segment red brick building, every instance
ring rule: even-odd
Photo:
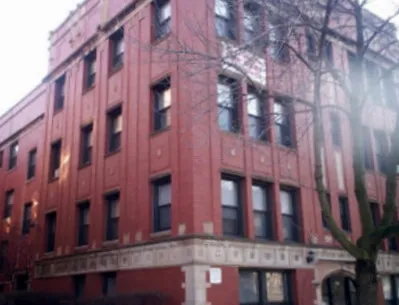
[[[277,78],[287,54],[268,52],[246,68],[264,90],[282,96],[275,98],[260,96],[235,72],[224,66],[222,72],[212,69],[186,77],[197,67],[188,60],[175,60],[176,54],[163,52],[179,40],[205,51],[206,47],[195,41],[186,20],[203,20],[203,30],[215,41],[215,22],[218,35],[233,40],[250,38],[252,28],[240,26],[235,33],[230,30],[227,8],[222,6],[211,12],[204,1],[173,0],[160,2],[156,9],[151,0],[86,0],[51,34],[49,72],[41,84],[0,118],[0,200],[3,210],[1,238],[5,256],[1,288],[68,293],[88,297],[139,292],[156,292],[163,296],[166,304],[269,304],[317,304],[335,297],[348,297],[352,289],[353,259],[339,249],[323,225],[313,179],[311,131],[302,131],[308,119],[305,113],[290,115],[292,108],[301,109],[301,103],[289,104],[287,97],[307,96],[302,90],[305,71],[299,64],[289,65],[292,71]],[[341,114],[332,110],[326,113],[325,182],[329,189],[333,215],[348,233],[348,238],[356,239],[360,232],[353,185],[351,141],[346,131],[350,126]],[[368,119],[367,184],[377,221],[384,195],[384,180],[380,149],[387,140],[392,115],[381,90],[381,103],[372,109],[373,119]],[[379,271],[385,278],[380,300],[398,297],[395,284],[399,266],[395,239],[385,243],[379,262]],[[335,65],[348,69],[350,62],[350,48],[331,38],[330,55]],[[331,84],[326,90],[329,100],[346,108],[345,99],[340,89]],[[281,118],[267,123],[265,112],[281,112]],[[332,283],[341,282],[338,294],[332,294]],[[232,45],[225,41],[219,48],[227,52]],[[239,103],[246,95],[254,99],[251,103]],[[235,60],[245,62],[245,54],[241,54]]]

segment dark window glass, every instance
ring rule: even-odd
[[[215,0],[215,16],[216,22],[215,26],[216,28],[216,34],[221,37],[236,40],[236,25],[235,8],[232,0]]]
[[[289,190],[280,190],[280,201],[281,209],[283,224],[283,236],[285,241],[299,241],[298,232],[298,225],[297,210],[295,200],[296,194],[295,196],[295,191]]]
[[[21,274],[17,274],[15,278],[15,285],[16,291],[28,291],[29,274],[27,273],[23,273]]]
[[[2,240],[0,243],[0,272],[3,272],[7,271],[8,263],[8,258],[9,244],[8,240]]]
[[[94,50],[87,55],[84,60],[85,71],[84,86],[85,89],[88,89],[94,86],[96,79],[96,51]]]
[[[55,248],[55,244],[56,226],[56,212],[51,212],[46,215],[46,252],[53,252]]]
[[[221,192],[222,214],[222,220],[223,234],[229,236],[242,236],[243,232],[242,224],[241,207],[241,199],[240,184],[239,179],[226,177],[221,179]]]
[[[282,272],[278,271],[248,270],[240,270],[239,275],[239,296],[241,305],[252,305],[256,304],[263,305],[267,305],[271,304],[276,305],[285,305],[292,304],[292,279],[291,272],[287,271]]]
[[[33,178],[35,176],[36,168],[36,162],[37,150],[35,149],[33,149],[29,152],[28,157],[28,163],[27,174],[27,178],[28,180]]]
[[[65,82],[66,78],[64,74],[63,76],[62,76],[56,80],[55,84],[55,88],[54,107],[54,112],[61,110],[64,108],[65,96]]]
[[[172,203],[171,184],[171,177],[167,177],[162,179],[158,180],[153,183],[153,187],[154,195],[153,193],[154,203],[154,231],[156,232],[163,231],[171,229],[171,207]]]
[[[396,88],[393,76],[393,72],[391,71],[384,70],[382,73],[384,94],[385,103],[387,106],[394,107],[397,105],[396,94]]]
[[[283,18],[273,15],[269,15],[269,44],[270,56],[275,60],[281,62],[288,63],[290,60],[290,56],[289,49],[287,45],[288,35],[288,30]]]
[[[306,32],[306,36],[307,54],[309,60],[314,61],[316,60],[317,54],[317,41],[314,33],[309,29],[307,29]]]
[[[238,132],[239,128],[238,113],[238,98],[237,94],[239,86],[237,81],[223,77],[220,77],[217,86],[218,119],[219,125],[221,130],[233,132]]]
[[[264,108],[265,110],[265,106],[260,95],[255,93],[255,90],[249,89],[247,97],[247,106],[249,130],[250,137],[254,139],[265,140],[267,139],[266,122]]]
[[[349,208],[348,199],[345,197],[340,197],[339,200],[340,213],[341,221],[341,225],[342,229],[348,232],[351,232],[351,222]]]
[[[118,238],[119,220],[119,193],[117,193],[106,196],[106,207],[107,211],[106,216],[106,228],[105,237],[107,241],[117,240]]]
[[[261,36],[263,16],[261,13],[262,9],[255,1],[251,2],[247,1],[244,5],[244,23],[243,21],[244,29],[244,42],[250,45],[253,45],[258,48],[263,48],[264,44],[262,41]]]
[[[342,140],[341,139],[341,132],[340,119],[338,115],[339,114],[332,113],[331,116],[331,133],[333,145],[337,147],[341,147]]]
[[[364,147],[364,165],[366,169],[370,170],[374,170],[374,166],[373,155],[372,151],[371,138],[369,128],[365,127],[363,127]]]
[[[272,239],[272,227],[271,210],[271,206],[268,201],[267,187],[263,185],[253,184],[252,187],[252,201],[254,216],[254,225],[255,237],[257,238]]]
[[[108,153],[110,153],[115,152],[119,150],[121,145],[122,123],[122,110],[119,106],[118,108],[108,113],[108,143],[107,147],[108,149]]]
[[[12,208],[14,201],[14,190],[8,190],[5,195],[4,212],[4,218],[8,218],[11,217],[12,213]]]
[[[101,276],[103,276],[103,280],[102,291],[103,296],[114,296],[116,293],[116,273],[114,272],[109,272],[111,273],[106,273]]]
[[[90,206],[89,202],[84,202],[86,203],[79,204],[78,207],[78,246],[83,246],[88,244],[89,226],[89,216]]]
[[[378,170],[382,173],[386,174],[388,170],[388,163],[387,165],[388,157],[388,141],[387,137],[385,133],[381,131],[376,131],[374,132],[375,140],[376,158],[377,160]]]
[[[332,44],[331,41],[326,40],[324,46],[323,50],[324,52],[324,59],[327,65],[332,66],[334,65],[333,50]]]
[[[3,166],[3,160],[4,152],[2,149],[0,152],[0,168],[4,167]]]
[[[155,15],[155,39],[159,39],[167,35],[171,30],[171,6],[170,1],[166,0],[157,0],[153,2]]]
[[[389,236],[388,242],[388,246],[389,250],[393,251],[397,251],[398,249],[397,241],[397,237],[395,236],[391,236],[390,238]]]
[[[9,164],[8,169],[10,170],[15,168],[17,164],[17,159],[19,148],[19,143],[17,142],[15,142],[11,144],[9,152]]]
[[[74,293],[74,297],[77,299],[84,297],[85,284],[86,280],[86,276],[84,275],[78,275],[73,277]]]
[[[323,218],[323,213],[322,216],[322,220],[323,228],[327,230],[329,230],[329,229],[324,217]],[[330,212],[331,214],[331,198],[329,194],[327,194],[327,200]]]
[[[276,131],[276,140],[278,144],[290,147],[293,146],[293,142],[292,127],[291,120],[290,107],[287,102],[277,99],[274,103],[273,112]]]
[[[122,67],[124,63],[124,33],[123,29],[124,28],[120,29],[110,36],[111,54],[111,70],[115,71],[116,70]]]
[[[60,177],[61,154],[62,145],[62,142],[60,139],[51,145],[50,165],[50,179],[56,179]]]
[[[171,95],[170,80],[171,79],[167,78],[155,86],[154,86],[152,91],[153,93],[154,104],[153,115],[154,129],[155,131],[164,129],[170,126],[171,122]]]
[[[374,226],[378,226],[380,220],[379,205],[378,203],[374,202],[370,202],[370,208],[373,222]]]
[[[26,235],[29,234],[32,222],[31,223],[32,217],[32,203],[28,203],[26,204],[25,204],[23,212],[22,231],[22,235]]]
[[[93,125],[91,124],[81,129],[81,166],[86,165],[91,163],[92,161],[93,140]]]

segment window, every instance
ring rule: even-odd
[[[122,122],[122,109],[123,108],[119,107],[115,109],[108,113],[108,119],[107,117],[108,125],[108,143],[107,147],[108,153],[112,153],[118,151],[120,148],[121,144]]]
[[[272,239],[272,221],[271,216],[270,205],[268,202],[268,192],[266,186],[257,184],[252,184],[252,201],[254,216],[254,225],[255,237],[257,238]]]
[[[4,167],[3,166],[3,157],[4,153],[2,149],[0,152],[0,168]]]
[[[236,40],[236,31],[235,8],[231,0],[215,0],[215,11],[216,25],[215,23],[216,30],[216,34],[221,37]]]
[[[341,147],[342,140],[341,139],[341,132],[340,119],[338,115],[339,114],[331,113],[331,134],[333,145],[337,147]]]
[[[324,60],[328,66],[333,66],[334,64],[333,51],[332,42],[328,40],[325,40],[323,51],[324,52],[323,57],[324,55]]]
[[[84,58],[84,70],[85,74],[84,83],[84,87],[86,90],[91,88],[94,86],[96,78],[96,50],[95,50],[91,52]]]
[[[237,178],[222,177],[221,184],[221,193],[222,215],[222,220],[223,234],[229,236],[241,236],[243,233],[242,223],[241,208],[241,200],[240,183]]]
[[[9,244],[8,240],[2,240],[0,243],[0,272],[5,272],[7,267],[7,260],[9,252]]]
[[[347,232],[351,232],[351,222],[349,208],[348,199],[345,197],[340,197],[339,200],[340,215],[341,221],[341,228]]]
[[[388,249],[392,251],[397,251],[398,249],[397,241],[397,237],[395,236],[391,236],[390,238],[389,236],[388,243]]]
[[[295,203],[295,198],[296,196],[295,191],[290,190],[286,190],[280,189],[280,201],[281,209],[283,224],[283,236],[285,241],[299,241],[297,229],[298,229],[298,224],[297,213]]]
[[[155,0],[154,3],[155,19],[156,31],[155,35],[156,39],[159,39],[167,35],[171,30],[171,6],[170,1],[166,0]]]
[[[65,81],[66,79],[65,74],[56,80],[55,85],[55,91],[54,108],[54,112],[56,112],[61,110],[64,108],[65,94]]]
[[[386,305],[398,305],[399,303],[399,276],[397,275],[389,275],[381,277],[382,281],[382,285],[384,298],[385,302]]]
[[[114,71],[122,67],[124,63],[124,33],[123,29],[124,28],[120,29],[110,36],[111,52],[111,70]]]
[[[396,96],[396,89],[393,77],[393,72],[391,71],[384,70],[382,73],[384,94],[385,104],[391,107],[395,107],[397,105]]]
[[[278,271],[248,270],[239,270],[239,296],[241,305],[267,305],[271,304],[276,305],[284,305],[291,304],[292,300],[292,277],[291,272],[287,271],[282,272]]]
[[[53,252],[55,248],[55,244],[56,226],[56,212],[51,212],[46,215],[46,252]]]
[[[18,142],[15,142],[11,144],[9,152],[9,164],[8,169],[11,170],[15,168],[17,164],[17,158],[19,149],[19,145]]]
[[[287,63],[290,61],[290,57],[289,50],[287,45],[288,33],[286,25],[284,23],[284,19],[280,17],[276,16],[269,16],[270,20],[269,27],[269,34],[270,52],[270,56],[275,60],[281,62]]]
[[[239,128],[238,117],[238,99],[237,95],[238,89],[238,82],[234,80],[223,77],[220,77],[217,85],[217,89],[218,115],[218,120],[219,126],[221,130],[233,132],[237,132]]]
[[[329,228],[324,217],[323,216],[323,212],[322,215],[322,221],[323,227],[325,230],[329,230]],[[330,213],[332,212],[331,209],[331,198],[329,194],[327,194],[327,201]]]
[[[16,291],[28,291],[29,274],[25,272],[21,274],[17,274],[15,278],[15,285]]]
[[[359,74],[357,67],[357,62],[356,64],[357,59],[355,54],[351,52],[348,51],[347,54],[348,61],[349,71],[348,71],[350,83],[352,88],[355,88],[356,86],[356,81],[358,77],[357,77]]]
[[[84,297],[85,284],[86,280],[86,276],[84,275],[75,275],[77,276],[73,276],[74,293],[74,297],[77,299]]]
[[[371,97],[372,102],[376,104],[381,104],[382,102],[381,86],[380,77],[380,70],[376,63],[375,63],[371,61],[365,60],[365,67],[364,65],[366,79],[365,84],[366,95]]]
[[[375,140],[376,157],[378,168],[378,170],[382,173],[386,174],[388,170],[388,163],[387,165],[388,157],[388,141],[387,137],[385,133],[381,131],[376,131],[374,132]]]
[[[312,61],[315,61],[317,58],[317,50],[316,52],[317,44],[316,38],[314,34],[315,33],[312,33],[310,29],[307,29],[306,32],[306,44],[307,48],[306,50],[308,59]]]
[[[365,168],[369,170],[373,170],[374,168],[374,164],[372,151],[371,140],[370,132],[368,127],[363,127],[364,148],[364,164]]]
[[[291,118],[289,106],[287,102],[282,100],[275,100],[273,110],[275,119],[274,119],[276,131],[276,140],[278,144],[290,147],[293,146],[293,139],[291,123]]]
[[[119,215],[119,197],[120,199],[119,193],[117,193],[106,196],[106,210],[107,208],[106,217],[106,226],[105,239],[108,241],[117,240],[118,238]]]
[[[36,148],[30,151],[28,155],[28,161],[27,176],[27,180],[28,180],[32,179],[35,175],[36,167],[36,158],[37,152]]]
[[[261,12],[260,14],[261,9],[257,3],[253,2],[246,2],[244,5],[244,39],[245,43],[255,45],[259,47],[263,47],[263,44],[260,42],[262,25],[262,17]]]
[[[378,226],[380,218],[379,208],[379,204],[375,202],[370,202],[370,209],[373,222],[374,226]]]
[[[84,246],[88,244],[89,226],[89,218],[90,204],[89,202],[85,202],[78,205],[78,237],[77,242],[78,246]]]
[[[51,145],[50,165],[50,179],[55,179],[59,178],[60,174],[61,156],[62,141],[58,140]]]
[[[81,129],[81,166],[91,164],[92,160],[93,140],[93,124],[91,124],[86,126]]]
[[[249,133],[252,139],[267,140],[267,135],[265,118],[264,109],[264,105],[259,95],[255,93],[253,89],[249,89],[247,97],[247,109],[248,115]]]
[[[154,130],[156,131],[164,129],[170,126],[171,122],[171,95],[170,80],[171,79],[167,78],[155,86],[154,86],[152,91],[153,93],[154,105],[153,114]]]
[[[8,218],[11,217],[12,212],[12,208],[14,201],[14,190],[8,190],[5,195],[4,212],[4,218]]]
[[[171,177],[165,177],[165,178],[158,180],[153,183],[153,187],[154,213],[154,231],[157,232],[169,230],[171,229],[171,207],[172,203],[171,186]]]
[[[110,273],[105,273],[102,275],[103,281],[102,288],[102,292],[103,296],[114,296],[116,292],[116,273],[114,272],[108,272]]]
[[[24,205],[23,215],[22,228],[22,235],[26,235],[29,234],[32,222],[32,203],[28,203]]]

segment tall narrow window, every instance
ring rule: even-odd
[[[329,230],[329,228],[325,219],[323,215],[323,212],[322,215],[322,220],[323,228],[327,230]],[[327,194],[327,201],[330,213],[332,212],[331,207],[331,198],[329,194]]]
[[[325,40],[325,42],[323,50],[324,54],[323,53],[324,59],[324,60],[328,66],[333,66],[334,64],[333,51],[332,42],[328,40]]]
[[[93,124],[91,124],[86,126],[81,129],[81,162],[80,162],[82,166],[86,165],[91,164],[92,160],[93,139]]]
[[[3,162],[4,152],[2,149],[0,152],[0,168],[4,167],[3,166]]]
[[[120,29],[110,36],[111,54],[111,70],[113,71],[117,70],[123,66],[124,62],[124,31],[122,27],[121,29]]]
[[[288,63],[290,60],[290,56],[288,46],[287,47],[288,33],[287,28],[284,22],[284,19],[280,17],[273,15],[268,16],[270,20],[269,27],[269,34],[270,52],[270,56],[275,60],[281,62]]]
[[[271,207],[268,201],[268,197],[267,190],[266,186],[258,184],[252,184],[252,201],[254,216],[254,229],[256,238],[271,239],[272,237],[272,228],[271,213],[270,209]]]
[[[380,219],[379,204],[376,202],[370,202],[370,209],[374,226],[378,226]]]
[[[339,200],[340,214],[341,222],[341,228],[347,232],[351,232],[351,222],[349,208],[348,199],[345,197],[340,197]]]
[[[155,86],[154,86],[152,91],[153,93],[154,104],[153,115],[154,130],[156,131],[164,129],[170,126],[171,122],[171,95],[170,80],[171,79],[167,78]]]
[[[307,56],[310,59],[308,60],[315,61],[317,58],[317,53],[316,49],[317,43],[315,35],[310,29],[307,29],[306,32],[306,42],[307,50],[306,48]]]
[[[374,133],[375,137],[375,141],[376,157],[378,166],[378,170],[382,173],[386,174],[388,170],[388,163],[387,165],[388,157],[388,141],[387,137],[385,133],[381,131],[375,131]]]
[[[386,70],[385,69],[382,73],[383,81],[384,97],[385,101],[385,105],[392,107],[394,107],[397,105],[396,92],[396,88],[392,70],[391,72]]]
[[[85,75],[84,82],[84,88],[87,90],[93,87],[95,83],[96,79],[96,50],[94,50],[88,54],[84,59],[84,71]]]
[[[55,248],[56,225],[56,212],[51,212],[46,215],[46,252],[53,252]]]
[[[296,208],[295,203],[295,192],[291,190],[286,190],[280,189],[280,201],[281,209],[283,224],[283,236],[285,241],[299,241],[298,230],[298,220]]]
[[[366,59],[365,64],[366,83],[365,85],[366,95],[371,97],[373,103],[377,104],[381,104],[383,102],[382,97],[380,75],[380,70],[376,63],[367,60]]]
[[[369,170],[373,170],[374,168],[374,164],[372,150],[371,139],[370,132],[369,128],[364,126],[363,129],[364,149],[364,164],[365,168]]]
[[[274,115],[274,119],[276,131],[276,141],[278,144],[290,147],[293,146],[293,139],[291,122],[291,118],[290,111],[288,103],[282,100],[275,100],[273,109]]]
[[[232,0],[215,0],[215,2],[216,34],[221,37],[236,40],[236,31],[235,8]]]
[[[4,273],[6,270],[7,264],[7,260],[9,253],[9,241],[7,240],[2,240],[0,243],[0,272]]]
[[[235,80],[224,78],[226,77],[220,77],[217,85],[217,89],[218,115],[218,120],[220,129],[225,131],[236,132],[239,130],[238,113],[238,99],[237,94],[238,88],[238,84]]]
[[[355,54],[351,52],[348,51],[347,53],[349,70],[348,72],[349,76],[350,82],[352,89],[354,89],[356,85],[356,81],[358,78],[359,72],[357,66],[357,59]]]
[[[331,134],[333,145],[337,147],[341,147],[341,141],[342,143],[341,136],[341,132],[340,119],[338,115],[334,113],[331,113]]]
[[[89,202],[85,202],[78,205],[78,237],[77,242],[78,246],[84,246],[88,244],[89,228],[89,218],[90,204]]]
[[[73,277],[74,291],[74,295],[75,299],[79,299],[83,297],[84,297],[85,284],[86,280],[86,276],[84,275],[77,275]]]
[[[50,165],[50,179],[56,179],[60,177],[61,154],[62,145],[62,141],[58,140],[51,145]]]
[[[240,236],[243,234],[242,221],[241,211],[240,184],[238,178],[232,178],[227,177],[221,179],[221,193],[222,215],[222,220],[223,234],[227,236]]]
[[[171,5],[169,0],[156,0],[155,2],[154,0],[155,22],[156,27],[155,30],[156,30],[155,35],[156,39],[159,39],[167,35],[171,30]]]
[[[4,218],[8,218],[11,217],[12,213],[12,208],[14,201],[14,190],[10,190],[6,192],[5,196],[4,211],[3,216]]]
[[[264,110],[264,106],[261,98],[253,89],[249,89],[247,97],[247,106],[249,130],[250,137],[254,139],[265,140],[267,139],[267,134]]]
[[[106,226],[105,239],[108,241],[117,240],[118,238],[119,222],[119,200],[120,196],[119,193],[117,193],[106,196]]]
[[[22,235],[26,235],[29,234],[32,222],[31,223],[32,217],[32,203],[28,203],[24,205],[23,215],[22,226]]]
[[[115,295],[116,291],[116,273],[114,272],[110,272],[102,275],[103,279],[102,292],[103,296],[111,296]]]
[[[10,147],[9,154],[9,160],[8,169],[11,170],[15,168],[17,164],[17,160],[19,148],[19,143],[17,142],[13,142]]]
[[[121,145],[122,123],[122,109],[123,108],[119,107],[115,109],[108,113],[108,132],[107,147],[108,153],[112,153],[117,151],[119,150]]]
[[[54,107],[54,112],[56,112],[61,110],[64,108],[65,96],[65,82],[66,78],[65,74],[56,80],[55,84],[55,88]]]
[[[253,45],[259,47],[263,47],[264,43],[260,43],[261,39],[260,39],[262,27],[262,18],[261,9],[258,4],[254,1],[249,2],[247,1],[244,5],[244,39],[245,43]]]
[[[171,229],[171,208],[172,204],[171,185],[171,177],[165,177],[165,178],[158,180],[153,183],[153,187],[154,213],[154,231],[157,232],[169,230]]]
[[[36,161],[37,149],[35,148],[30,151],[28,155],[28,161],[27,176],[27,180],[29,180],[35,177],[36,167]]]

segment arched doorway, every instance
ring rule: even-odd
[[[323,281],[322,286],[322,296],[324,305],[355,305],[356,303],[355,287],[353,279],[343,274],[338,273],[330,276]]]

